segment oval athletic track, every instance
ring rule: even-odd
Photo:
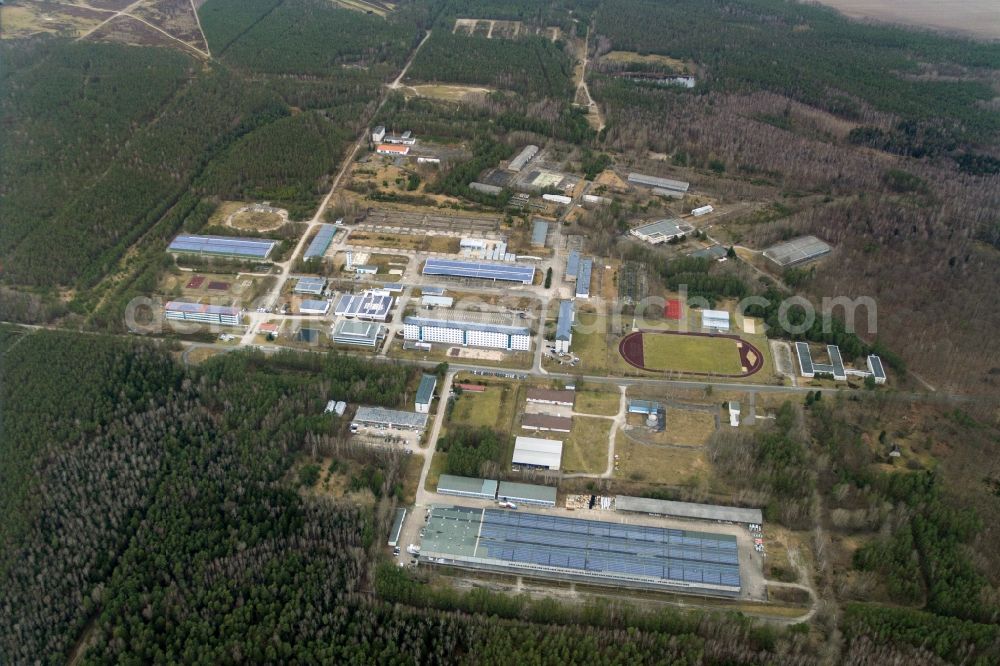
[[[642,335],[666,335],[693,336],[730,339],[740,343],[738,350],[740,356],[741,366],[747,368],[746,372],[735,374],[677,371],[680,374],[709,377],[740,378],[748,377],[758,372],[763,366],[763,355],[757,347],[736,335],[693,332],[659,331],[638,331],[626,335],[619,344],[619,353],[628,364],[645,371],[659,373],[672,371],[668,369],[657,369],[649,368],[644,365],[643,342]],[[752,352],[754,361],[749,358]]]

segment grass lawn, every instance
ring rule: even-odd
[[[658,433],[649,431],[644,428],[633,430],[630,434],[633,438],[649,444],[697,447],[704,446],[715,429],[715,415],[712,413],[668,407],[666,411],[666,431]],[[645,418],[640,416],[634,419],[630,417],[629,422],[635,424],[644,425]]]
[[[501,410],[509,400],[509,396],[505,398],[512,390],[508,387],[493,386],[480,393],[466,391],[456,398],[455,405],[451,413],[450,424],[474,427],[485,427],[495,428],[500,417]]]
[[[618,413],[620,398],[620,394],[611,392],[582,390],[576,392],[576,398],[574,407],[574,411],[582,413],[613,416]]]
[[[437,449],[434,455],[426,478],[424,487],[427,492],[436,492],[439,478],[445,471],[447,462],[447,454]]]
[[[403,495],[402,504],[407,505],[414,504],[420,476],[425,459],[424,454],[411,454],[406,457],[405,466],[401,478],[403,489]]]
[[[620,456],[617,476],[635,481],[672,485],[697,485],[706,480],[711,470],[703,448],[686,449],[639,444],[619,432],[616,442],[616,454]]]
[[[723,374],[737,374],[742,372],[736,342],[730,339],[695,336],[667,335],[643,335],[643,346],[644,364],[648,369],[684,372],[697,372]]]
[[[602,473],[607,469],[608,441],[612,421],[606,419],[583,417],[575,417],[572,430],[563,442],[562,471],[573,472]]]
[[[580,363],[577,370],[605,374],[608,370],[608,354],[607,317],[593,313],[579,312],[577,316],[577,322],[574,327],[571,351],[580,357]]]

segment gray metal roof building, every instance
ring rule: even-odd
[[[688,182],[651,176],[633,172],[628,174],[628,182],[675,192],[687,192],[690,186]]]
[[[293,289],[294,293],[301,293],[315,295],[321,295],[326,283],[326,279],[322,277],[300,277],[297,281]]]
[[[620,511],[651,514],[698,520],[750,524],[763,524],[762,512],[758,509],[703,504],[618,495],[615,500],[615,510]]]
[[[534,218],[531,236],[531,245],[535,247],[545,247],[546,239],[548,233],[549,223],[543,219]]]
[[[168,245],[168,252],[206,254],[210,255],[266,259],[278,241],[264,239],[221,236],[197,235],[179,235]]]
[[[544,414],[525,414],[522,418],[521,426],[526,430],[550,431],[555,432],[568,433],[571,431],[573,422],[572,418],[563,417]]]
[[[710,247],[695,251],[689,255],[696,258],[704,258],[717,260],[727,257],[727,249],[720,245],[715,245]]]
[[[579,251],[575,250],[569,252],[566,263],[565,278],[567,280],[575,280],[577,276],[581,256]]]
[[[633,228],[630,233],[644,241],[653,244],[657,244],[670,241],[675,238],[679,238],[693,231],[693,227],[678,220],[674,219],[662,219],[654,222]]]
[[[576,287],[575,296],[579,298],[589,298],[590,292],[590,287],[593,265],[593,258],[580,259],[579,268],[577,274]]]
[[[562,441],[518,436],[515,441],[515,445],[512,460],[513,465],[519,467],[539,468],[551,470],[559,470],[561,463],[562,449],[563,445]]]
[[[439,494],[488,499],[496,499],[498,484],[497,480],[491,480],[442,474],[439,479],[437,489]]]
[[[574,320],[574,313],[575,309],[573,301],[568,300],[560,301],[556,330],[556,340],[569,342],[572,337],[572,327]]]
[[[361,346],[373,348],[377,346],[378,342],[384,335],[381,324],[374,322],[351,320],[340,320],[333,329],[333,343],[339,344]]]
[[[530,504],[553,507],[556,505],[557,491],[556,487],[505,481],[501,481],[498,486],[497,499],[511,501],[518,503]]]
[[[393,547],[397,546],[406,515],[406,508],[396,508],[393,523],[388,540],[388,546]]]
[[[533,266],[509,263],[499,264],[428,258],[425,263],[422,274],[430,275],[473,278],[497,281],[509,281],[529,284],[533,282],[535,271]]]
[[[317,233],[306,250],[303,256],[306,260],[323,257],[330,245],[337,231],[337,226],[330,224],[321,224]]]
[[[498,186],[479,182],[471,182],[469,185],[470,190],[486,194],[495,195],[502,193],[502,188]]]
[[[670,590],[735,597],[741,590],[736,536],[732,536],[558,516],[520,511],[438,506],[431,510],[421,545],[421,559],[444,565],[532,575],[561,580],[573,580],[607,585]]]
[[[786,242],[777,244],[765,250],[763,255],[779,266],[784,267],[795,266],[818,258],[831,252],[831,246],[814,236],[804,236]]]
[[[516,156],[508,163],[508,171],[519,172],[538,152],[540,147],[533,145],[528,145]]]
[[[418,406],[429,406],[433,399],[434,393],[437,383],[437,376],[429,374],[423,374],[417,391],[415,401]]]
[[[447,311],[439,315],[429,312],[421,315],[404,317],[403,323],[418,326],[428,326],[470,331],[477,331],[515,335],[530,335],[531,331],[530,327],[519,325],[491,323],[485,320],[491,318],[483,313],[460,311]],[[514,320],[499,315],[495,318],[507,321]]]
[[[428,420],[428,414],[389,409],[375,406],[360,406],[352,422],[363,425],[377,427],[416,430],[421,430],[425,428]]]

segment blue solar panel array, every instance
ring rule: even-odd
[[[796,350],[800,366],[800,370],[803,376],[811,376],[814,372],[814,367],[809,347],[807,343],[803,342],[796,342]]]
[[[868,362],[872,370],[873,376],[877,379],[885,379],[886,375],[880,357],[871,354],[868,358]]]
[[[738,589],[740,584],[736,537],[638,525],[629,525],[538,514],[487,509],[484,513],[476,556],[529,564],[578,570],[578,572],[618,576],[643,576],[667,583],[706,584]]]
[[[267,257],[277,242],[272,240],[221,236],[178,235],[167,249],[173,252],[185,252],[231,256],[242,256],[263,259]]]
[[[591,280],[593,265],[593,259],[588,258],[580,260],[577,276],[576,287],[576,297],[589,298]]]
[[[423,275],[431,275],[461,277],[508,281],[530,284],[533,280],[535,268],[531,266],[509,263],[500,264],[496,263],[484,263],[430,258],[425,263]]]
[[[827,349],[830,357],[833,368],[833,374],[835,379],[842,380],[846,380],[847,377],[844,364],[839,347],[830,344]]]
[[[308,260],[313,258],[322,257],[329,247],[331,242],[337,231],[336,226],[329,224],[322,224],[304,254],[304,258]]]

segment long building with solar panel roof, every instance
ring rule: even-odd
[[[330,224],[321,224],[318,231],[310,243],[303,256],[307,260],[323,257],[330,245],[337,231],[337,227]]]
[[[265,239],[219,236],[190,235],[178,235],[168,247],[168,252],[260,259],[266,259],[269,255],[278,241]]]
[[[510,263],[491,263],[429,258],[425,263],[422,273],[426,275],[481,279],[485,280],[517,282],[530,285],[534,278],[535,270],[534,266]]]
[[[164,305],[164,317],[169,320],[194,322],[233,326],[241,326],[241,314],[240,309],[235,307],[178,301],[170,301]]]
[[[446,506],[435,506],[431,511],[421,544],[421,559],[438,564],[620,586],[668,590],[734,597],[742,592],[736,536],[566,517],[528,512]]]

